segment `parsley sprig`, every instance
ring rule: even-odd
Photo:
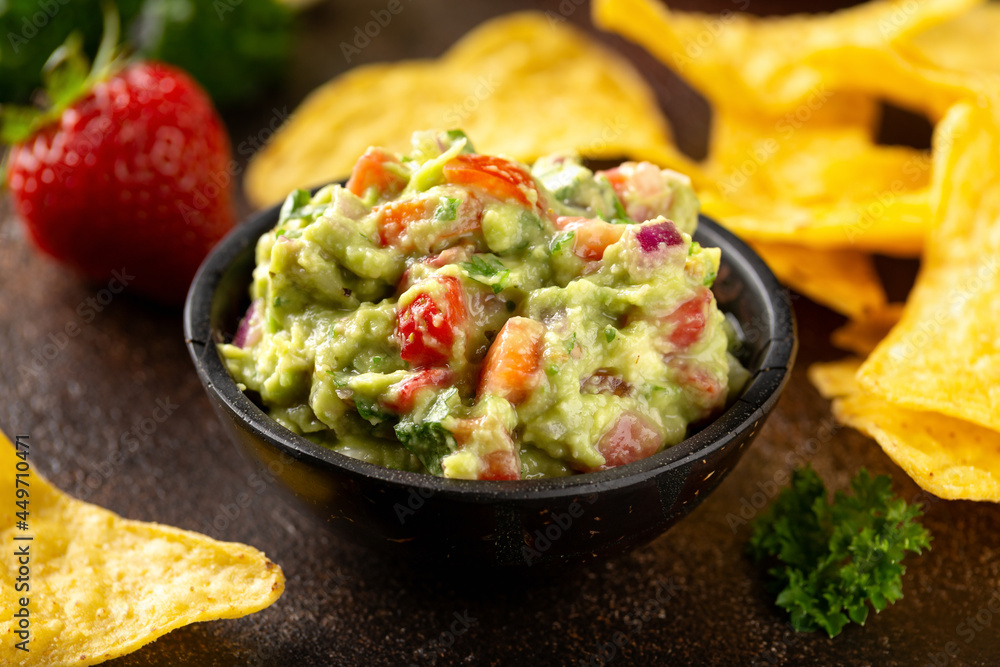
[[[919,553],[930,546],[930,533],[917,521],[922,509],[893,496],[889,476],[872,477],[863,468],[851,482],[852,496],[839,491],[830,504],[823,482],[811,467],[794,470],[790,487],[782,491],[770,509],[755,522],[748,546],[753,560],[774,562],[768,571],[777,594],[776,604],[789,612],[793,627],[799,631],[824,630],[832,637],[840,633],[848,621],[864,624],[869,612],[868,602],[878,612],[902,597],[901,579],[905,569],[901,563],[907,551]]]

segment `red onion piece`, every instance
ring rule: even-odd
[[[253,345],[260,339],[261,329],[253,320],[258,308],[261,304],[261,299],[256,299],[249,306],[244,316],[241,320],[236,333],[231,343],[240,348]]]
[[[637,232],[636,237],[642,250],[648,253],[655,252],[662,244],[668,247],[682,244],[683,240],[681,235],[674,224],[670,221],[663,222],[644,226]]]

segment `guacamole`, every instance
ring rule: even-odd
[[[699,205],[687,177],[646,163],[628,163],[595,174],[571,154],[540,158],[531,168],[506,158],[478,154],[462,131],[416,132],[409,156],[371,147],[358,161],[347,184],[291,193],[282,208],[278,225],[258,241],[250,307],[233,341],[219,348],[232,376],[285,427],[331,449],[377,464],[452,478],[510,480],[598,471],[635,461],[682,441],[689,425],[719,412],[745,373],[731,355],[723,317],[710,289],[719,265],[720,251],[691,242]]]

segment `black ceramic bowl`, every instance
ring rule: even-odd
[[[278,207],[257,214],[228,235],[207,258],[194,279],[183,318],[188,349],[212,403],[231,437],[258,462],[265,479],[276,479],[325,519],[331,527],[355,540],[408,559],[511,568],[558,565],[623,552],[654,539],[687,514],[716,487],[737,462],[744,448],[753,441],[786,382],[796,351],[795,324],[787,294],[763,262],[743,242],[703,216],[694,239],[704,245],[722,248],[722,265],[713,289],[722,310],[736,316],[746,336],[742,361],[753,375],[741,396],[724,413],[679,444],[649,458],[611,470],[562,478],[506,482],[454,480],[390,469],[356,460],[308,441],[277,424],[239,390],[220,359],[215,343],[231,339],[246,308],[256,240],[277,223]]]

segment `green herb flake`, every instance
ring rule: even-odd
[[[288,195],[280,210],[279,219],[282,223],[290,219],[304,217],[302,209],[309,205],[311,199],[311,195],[307,190],[301,189],[297,189]]]
[[[568,354],[572,352],[576,345],[577,336],[575,332],[573,332],[570,337],[565,340],[564,343],[566,350]]]
[[[549,254],[553,255],[560,251],[564,247],[573,240],[576,232],[570,231],[566,232],[563,232],[553,237],[548,246]]]
[[[356,410],[361,417],[373,425],[376,425],[386,420],[390,416],[381,407],[377,401],[366,399],[355,395],[354,399]]]
[[[605,337],[607,342],[610,343],[616,339],[617,333],[615,328],[609,326],[605,330]]]
[[[473,255],[470,262],[460,264],[470,279],[490,287],[496,295],[508,286],[510,273],[500,260],[492,257],[485,258],[480,255]]]
[[[754,522],[747,550],[756,562],[766,560],[772,566],[767,570],[777,594],[776,604],[789,612],[792,625],[797,631],[824,630],[833,638],[851,621],[864,624],[869,612],[868,602],[878,612],[902,597],[901,579],[905,569],[901,563],[907,551],[919,553],[930,546],[931,534],[917,521],[922,509],[893,496],[889,476],[871,477],[864,468],[851,480],[852,496],[839,491],[830,504],[824,483],[810,466],[793,471],[790,487],[782,491],[772,506]]]
[[[557,365],[550,365],[546,367],[546,374],[550,376],[554,376],[558,374],[560,369]]]
[[[615,212],[615,221],[627,224],[633,222],[628,216],[627,212],[620,198],[617,195],[613,196],[613,201]]]
[[[440,476],[444,473],[440,461],[458,448],[454,437],[441,423],[450,414],[450,403],[457,400],[457,389],[452,387],[439,394],[422,419],[414,419],[412,414],[405,416],[394,428],[396,436],[405,447],[419,458],[430,473]]]
[[[461,203],[461,199],[449,197],[443,197],[440,201],[433,214],[433,219],[440,221],[455,221],[458,208]]]

